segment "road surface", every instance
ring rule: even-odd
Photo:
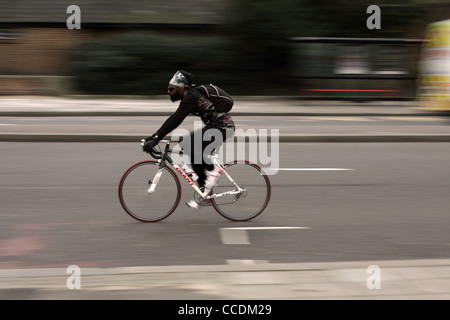
[[[125,214],[117,199],[117,186],[122,173],[132,164],[147,158],[138,145],[131,143],[11,143],[0,143],[2,152],[1,181],[2,222],[0,226],[0,268],[37,268],[76,265],[90,267],[193,265],[215,265],[237,263],[244,261],[280,263],[449,258],[450,234],[449,198],[450,150],[448,143],[423,144],[419,143],[355,144],[280,144],[279,162],[280,172],[270,176],[273,189],[272,199],[266,211],[255,220],[247,223],[232,223],[221,217],[211,208],[193,211],[182,204],[166,221],[156,224],[141,224]],[[184,184],[182,203],[190,199],[194,192]],[[229,230],[236,227],[250,228],[236,234]],[[229,246],[228,241],[238,241]]]

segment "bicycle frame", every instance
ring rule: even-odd
[[[217,153],[209,156],[208,156],[212,161],[215,165],[219,166],[221,170],[221,174],[225,174],[225,175],[236,188],[236,190],[228,191],[222,193],[216,194],[209,194],[211,190],[207,188],[202,192],[192,179],[176,164],[175,164],[171,158],[168,154],[174,152],[173,150],[169,148],[171,142],[167,140],[161,140],[161,142],[166,144],[164,151],[161,155],[161,159],[158,161],[159,165],[159,169],[154,178],[148,190],[148,194],[154,192],[156,188],[163,171],[163,168],[167,166],[166,162],[168,162],[174,169],[180,173],[194,190],[198,194],[204,199],[209,199],[232,195],[239,195],[245,192],[246,190],[239,187],[232,177],[225,170],[223,165],[219,162]]]

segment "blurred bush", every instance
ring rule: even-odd
[[[75,51],[73,58],[72,74],[75,78],[77,89],[87,94],[112,94],[139,95],[166,94],[167,86],[170,79],[175,71],[182,69],[190,71],[196,75],[195,81],[197,84],[213,82],[218,85],[226,85],[234,82],[233,74],[229,72],[233,64],[232,58],[229,54],[227,40],[219,37],[212,38],[194,37],[173,37],[144,32],[131,32],[103,39],[88,41]]]

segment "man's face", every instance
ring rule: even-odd
[[[169,85],[168,89],[168,93],[172,102],[174,102],[182,99],[184,95],[185,88],[183,87],[179,87],[171,85]]]

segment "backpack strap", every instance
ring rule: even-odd
[[[209,95],[207,89],[206,91],[208,95],[208,98],[198,90],[194,88],[192,88],[188,91],[191,93],[197,98],[197,102],[199,110],[200,111],[208,111],[214,108],[214,106],[212,102],[209,98]],[[206,89],[203,85],[202,87]]]
[[[208,90],[207,89],[204,85],[201,85],[201,87],[205,90],[206,94],[208,97],[209,99],[210,97],[210,95]]]
[[[229,97],[224,95],[220,95],[219,88],[216,86],[212,84],[209,85],[214,89],[216,93],[215,95],[211,94],[211,96],[219,98],[226,99],[232,102],[234,101]],[[207,93],[208,93],[208,97],[210,97],[208,90],[203,86],[201,87],[204,87]]]

